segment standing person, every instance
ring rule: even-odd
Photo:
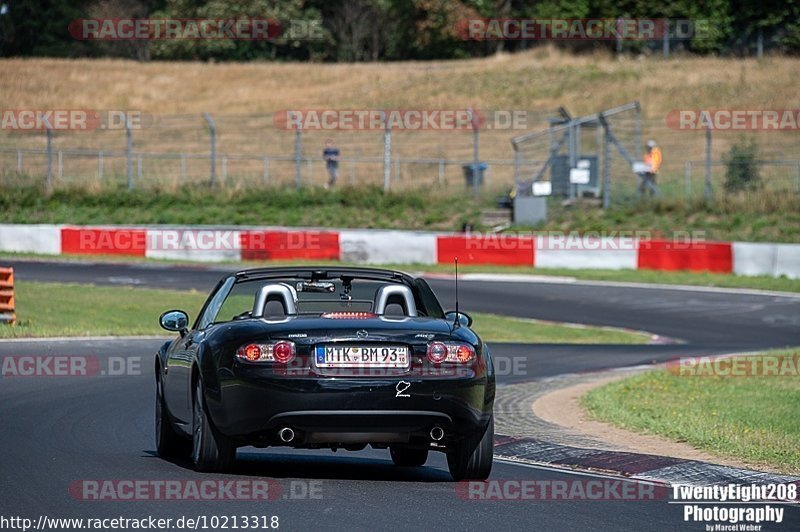
[[[656,184],[656,177],[662,162],[662,152],[654,140],[648,140],[647,145],[647,151],[642,161],[650,167],[649,172],[642,173],[642,179],[639,187],[640,193],[643,197],[648,191],[654,196],[658,196],[658,190]]]
[[[323,152],[323,157],[326,162],[326,167],[329,175],[329,179],[325,186],[327,188],[334,186],[338,177],[338,170],[340,151],[335,145],[332,139],[328,138],[325,143],[325,148]]]

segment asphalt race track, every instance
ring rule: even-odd
[[[465,500],[460,486],[450,481],[443,456],[433,453],[425,468],[393,467],[387,451],[366,450],[359,452],[239,450],[236,474],[217,477],[195,473],[186,462],[168,462],[154,456],[152,358],[160,339],[80,340],[0,342],[0,356],[45,355],[80,355],[97,358],[105,371],[109,357],[141,358],[141,369],[114,376],[100,372],[89,377],[5,377],[0,380],[0,448],[3,452],[0,473],[0,515],[25,517],[130,518],[171,518],[207,516],[279,516],[280,529],[395,530],[606,530],[705,530],[704,523],[684,523],[681,506],[662,500],[646,501]],[[461,309],[546,319],[628,327],[680,339],[685,343],[641,346],[573,346],[505,344],[493,345],[493,354],[527,357],[526,374],[498,377],[499,385],[566,373],[643,364],[686,354],[711,354],[800,344],[800,298],[757,294],[607,286],[584,283],[528,283],[471,281],[460,284]],[[209,290],[226,270],[139,265],[11,261],[18,279]],[[274,500],[173,501],[144,497],[134,501],[83,500],[73,487],[84,480],[269,480]],[[492,480],[562,481],[581,482],[604,478],[496,461]],[[447,308],[453,297],[451,280],[431,279],[431,284]],[[800,510],[787,506],[783,524],[765,530],[800,529]]]

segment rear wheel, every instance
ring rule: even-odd
[[[428,457],[428,449],[417,449],[392,446],[390,449],[391,458],[395,465],[409,467],[416,467],[424,465]]]
[[[493,457],[494,424],[492,416],[484,432],[468,436],[456,445],[456,448],[447,455],[448,468],[454,480],[485,480],[491,472]]]
[[[161,379],[157,377],[156,382],[155,413],[155,433],[157,452],[160,457],[166,458],[183,457],[188,456],[190,448],[189,442],[186,438],[182,437],[176,432],[168,415],[164,401]]]
[[[206,472],[225,472],[231,470],[235,460],[236,448],[228,438],[218,432],[210,421],[204,403],[204,393],[202,383],[199,379],[196,385],[193,403],[192,442],[192,458],[196,470]]]

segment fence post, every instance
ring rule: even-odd
[[[635,123],[634,125],[636,150],[637,160],[642,161],[642,117],[641,106],[637,100],[635,103]]]
[[[706,146],[705,169],[705,199],[709,200],[713,197],[712,174],[712,136],[711,127],[709,126],[706,130]]]
[[[300,188],[302,185],[302,134],[301,125],[299,117],[295,117],[295,184],[296,188]]]
[[[225,184],[227,180],[227,169],[228,159],[225,155],[222,158],[222,167],[221,180],[221,184]]]
[[[670,41],[669,37],[670,23],[668,19],[664,19],[664,23],[662,43],[662,51],[664,59],[669,59],[670,53]]]
[[[611,180],[610,176],[611,170],[610,143],[607,132],[604,129],[603,136],[603,209],[609,209],[611,202]]]
[[[521,153],[515,149],[514,156],[514,180],[515,184],[520,181],[521,167]]]
[[[800,193],[800,162],[795,161],[795,191],[799,193]]]
[[[469,113],[473,131],[473,169],[472,176],[473,193],[476,197],[479,193],[479,176],[483,177],[480,169],[479,152],[479,120],[472,109],[468,109],[468,113]]]
[[[445,182],[445,161],[440,159],[438,163],[438,176],[437,181],[439,186],[444,186]]]
[[[46,128],[46,140],[47,162],[47,190],[50,191],[52,190],[52,126],[50,123],[48,118],[43,117],[43,121]]]
[[[180,179],[181,183],[185,183],[186,181],[186,155],[182,153],[180,157]]]
[[[102,181],[104,172],[104,154],[102,150],[98,152],[98,178],[101,182]]]
[[[132,130],[130,118],[127,112],[125,114],[126,145],[126,168],[127,188],[131,191],[133,188],[132,163]]]
[[[143,164],[143,157],[141,154],[137,154],[137,180],[140,184],[142,180]]]
[[[21,149],[17,149],[17,171],[20,175],[22,173],[23,165],[23,154]]]
[[[391,126],[388,120],[386,120],[386,113],[381,110],[381,116],[386,125],[384,132],[384,185],[383,183],[384,192],[388,192],[390,188],[391,180]]]
[[[576,126],[573,119],[571,120],[568,127],[568,132],[569,136],[568,143],[569,143],[568,150],[568,160],[570,169],[575,168],[577,164],[576,143]],[[576,187],[569,181],[569,199],[574,199],[576,194]]]
[[[62,150],[58,150],[57,155],[57,176],[60,181],[63,177],[63,152]]]
[[[268,184],[269,180],[269,161],[268,157],[263,157],[263,179],[265,184]]]
[[[311,184],[313,185],[313,161],[311,157],[306,158],[307,169],[308,179]]]
[[[217,130],[215,122],[210,114],[204,111],[203,116],[209,126],[210,134],[210,185],[213,187],[216,183],[216,150]]]
[[[692,161],[688,160],[685,163],[685,198],[688,200],[691,196],[691,183],[692,165]]]

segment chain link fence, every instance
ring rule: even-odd
[[[797,129],[724,130],[705,127],[678,128],[671,117],[645,118],[637,101],[590,115],[574,117],[563,107],[557,115],[550,118],[548,127],[513,137],[512,143],[517,159],[524,161],[539,160],[540,164],[517,179],[517,192],[523,194],[550,194],[560,198],[594,197],[602,200],[602,206],[638,201],[642,195],[642,176],[634,172],[634,164],[643,162],[646,141],[653,139],[662,152],[663,161],[655,179],[658,196],[669,199],[714,199],[731,192],[743,192],[751,195],[766,194],[800,193],[800,136]],[[751,150],[743,157],[740,146],[750,146]]]
[[[328,176],[322,153],[327,139],[331,138],[340,150],[339,183],[353,186],[374,185],[390,189],[439,187],[462,187],[466,184],[464,166],[474,165],[476,154],[487,166],[484,188],[510,189],[520,171],[520,162],[515,160],[508,145],[509,129],[479,129],[477,133],[469,128],[442,130],[391,129],[387,130],[299,129],[285,127],[279,114],[266,113],[247,115],[183,115],[141,116],[123,123],[121,127],[80,130],[0,131],[0,170],[6,181],[43,183],[50,187],[77,185],[139,188],[207,183],[223,187],[320,186],[327,182]],[[526,111],[526,123],[540,128],[550,111]]]
[[[499,128],[490,121],[477,129],[427,130],[398,129],[380,130],[300,130],[283,127],[277,114],[221,115],[202,114],[139,116],[135,123],[84,130],[0,130],[0,175],[5,183],[45,184],[49,187],[69,186],[146,188],[209,184],[225,187],[322,186],[329,180],[322,154],[326,139],[331,138],[340,150],[339,184],[355,186],[376,185],[388,190],[419,188],[463,190],[467,184],[464,167],[472,167],[477,159],[488,166],[481,189],[496,193],[516,188],[519,193],[533,193],[533,183],[549,183],[552,196],[566,198],[585,196],[600,198],[604,206],[639,200],[640,177],[632,171],[632,163],[642,161],[646,139],[654,139],[663,151],[663,163],[656,180],[660,197],[683,199],[716,197],[730,190],[731,168],[738,164],[748,164],[748,171],[759,174],[748,194],[800,192],[800,136],[797,130],[732,131],[672,128],[665,117],[646,117],[637,101],[591,115],[573,116],[567,109],[524,111],[524,128]],[[748,141],[757,148],[750,161],[737,161],[731,154],[735,145]],[[579,169],[585,181],[570,183],[570,174]]]

